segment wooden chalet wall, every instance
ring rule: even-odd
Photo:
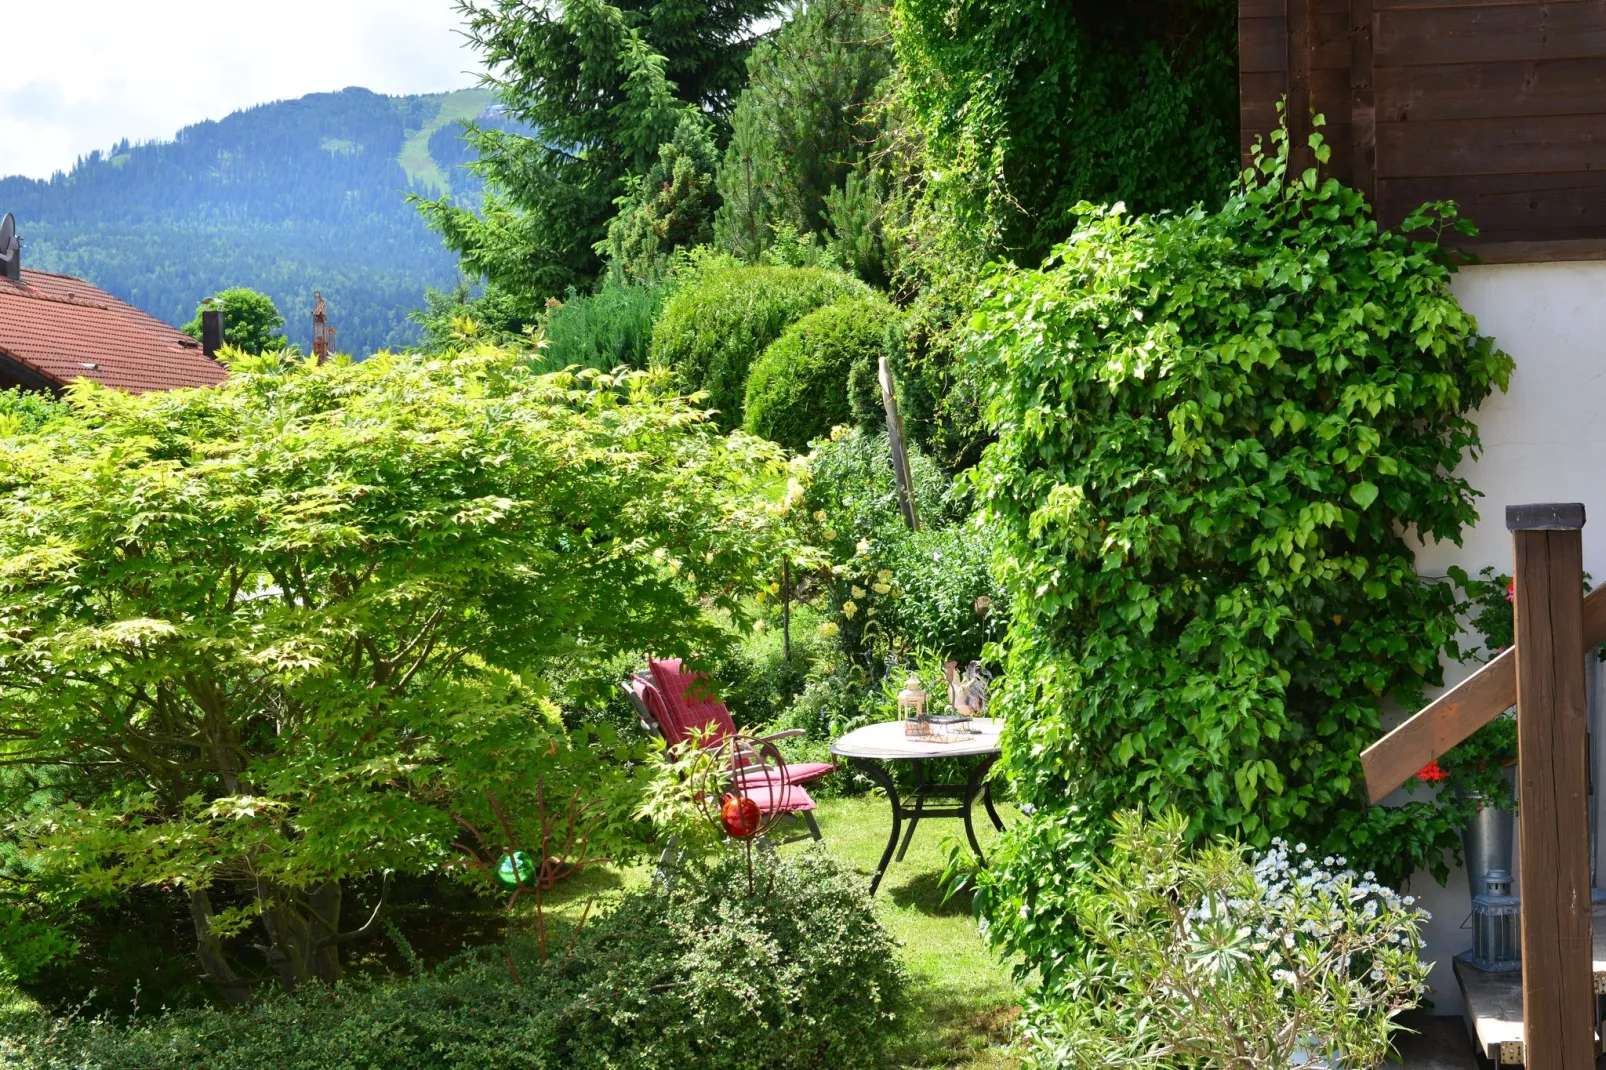
[[[1332,152],[1325,172],[1364,190],[1387,227],[1425,201],[1454,199],[1483,233],[1460,242],[1489,262],[1606,259],[1606,0],[1239,0],[1241,133],[1244,152],[1276,126],[1278,101],[1306,99],[1327,120],[1322,132]],[[1308,164],[1309,108],[1290,105],[1290,131],[1301,168]]]

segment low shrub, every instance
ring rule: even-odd
[[[563,303],[549,311],[545,324],[545,336],[550,343],[543,353],[544,361],[553,371],[574,364],[606,371],[622,366],[641,369],[647,367],[653,323],[673,288],[671,280],[647,284],[608,277],[596,292],[585,295],[571,289]]]
[[[724,431],[740,426],[747,379],[751,363],[794,322],[818,308],[845,299],[869,296],[867,286],[838,272],[820,268],[723,265],[711,266],[687,281],[666,304],[652,331],[651,359],[654,364],[673,368],[688,389],[708,391],[708,404],[719,412],[718,421]]]
[[[849,398],[849,374],[856,369],[861,380],[897,339],[896,312],[886,301],[875,297],[841,302],[816,310],[794,323],[753,364],[746,385],[744,429],[801,452],[811,441],[826,436],[834,426],[848,423],[855,416]]]
[[[1230,841],[1187,850],[1187,818],[1171,810],[1148,822],[1134,811],[1116,815],[1109,859],[1096,865],[1090,886],[1073,897],[1071,912],[1088,950],[1068,960],[1062,1000],[1037,1002],[1028,1012],[1033,1066],[1049,1070],[1092,1070],[1139,1063],[1161,1070],[1280,1070],[1293,1066],[1339,1066],[1363,1070],[1381,1065],[1390,1052],[1395,1016],[1419,1002],[1430,965],[1419,957],[1427,913],[1372,878],[1347,869],[1344,858],[1312,858],[1305,845],[1277,841],[1252,860]]]
[[[11,1022],[0,1044],[0,1064],[20,1070],[147,1070],[393,1070],[398,1067],[478,1068],[493,1066],[586,1070],[802,1070],[815,1067],[872,1068],[880,1065],[904,985],[892,939],[879,924],[857,878],[817,849],[794,857],[755,857],[752,895],[741,856],[725,850],[710,865],[681,873],[672,889],[655,886],[626,894],[615,909],[583,929],[572,951],[542,966],[529,946],[476,956],[407,980],[368,985],[308,986],[298,998],[274,996],[241,1011],[183,1011],[134,1020],[131,1024],[39,1018]]]

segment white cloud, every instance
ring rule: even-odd
[[[76,157],[126,137],[137,141],[171,138],[179,128],[259,103],[355,85],[386,93],[434,92],[474,85],[477,57],[460,36],[462,21],[451,0],[65,0],[32,3],[0,4],[0,42],[6,56],[0,90],[0,175],[23,174],[38,177],[70,167]]]

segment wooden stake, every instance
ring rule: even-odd
[[[1587,797],[1586,709],[1582,615],[1582,504],[1508,506],[1507,527],[1514,535],[1522,951],[1524,1031],[1528,1066],[1538,1070],[1593,1070],[1594,1009]]]
[[[898,410],[893,380],[885,356],[879,359],[879,378],[887,421],[889,443],[901,510],[908,526],[912,531],[920,529],[901,418]]]

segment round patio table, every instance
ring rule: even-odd
[[[978,860],[986,864],[973,827],[972,805],[980,793],[988,816],[999,831],[1004,830],[984,777],[999,756],[1002,720],[978,718],[971,720],[971,737],[954,742],[939,742],[906,736],[903,721],[882,722],[859,728],[838,739],[831,747],[832,754],[847,759],[852,767],[866,774],[884,789],[891,805],[892,823],[890,836],[868,891],[873,897],[896,851],[896,859],[902,862],[918,824],[924,818],[962,818],[968,841]],[[924,764],[932,759],[976,757],[965,784],[926,782]],[[912,808],[901,799],[889,771],[890,762],[911,761],[915,779]],[[931,800],[955,800],[956,806],[931,807],[926,804]],[[903,818],[911,821],[899,847]]]

